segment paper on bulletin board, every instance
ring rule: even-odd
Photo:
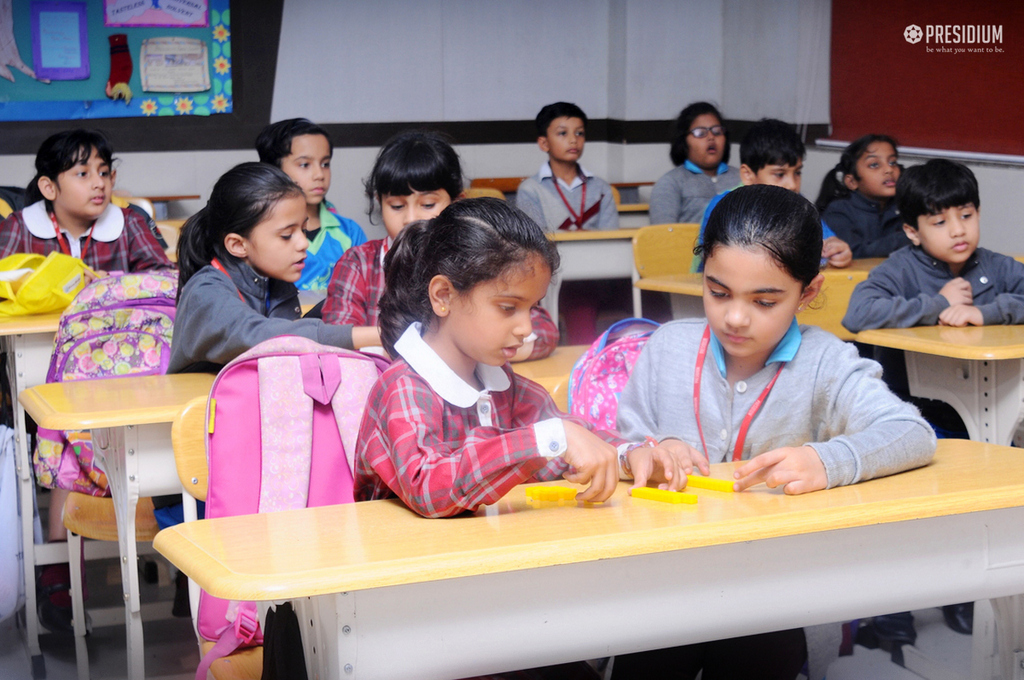
[[[59,80],[83,80],[89,78],[90,74],[85,4],[74,2],[37,1],[32,3],[31,10],[33,53],[36,74],[40,79]]]
[[[208,27],[208,0],[104,0],[104,24],[108,27]]]
[[[163,37],[143,40],[140,56],[142,90],[150,92],[175,92],[180,93],[205,91],[210,89],[210,82],[207,47],[205,41],[189,38]]]

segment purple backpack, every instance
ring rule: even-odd
[[[615,323],[593,343],[589,349],[577,360],[570,375],[568,400],[569,414],[583,418],[600,429],[615,430],[619,394],[626,385],[634,365],[649,337],[660,326],[656,322],[641,318],[629,318]]]
[[[353,502],[354,447],[369,391],[388,364],[383,358],[322,345],[303,337],[283,336],[260,343],[226,365],[213,383],[207,408],[208,431],[206,445],[209,474],[206,519]],[[205,680],[211,663],[237,649],[263,643],[254,602],[230,602],[202,592],[199,599],[197,625],[200,636],[217,643],[204,657],[196,673],[197,680]]]
[[[46,379],[46,383],[166,373],[169,360],[179,276],[174,270],[112,275],[92,282],[80,292],[62,314]],[[108,495],[105,474],[94,463],[89,432],[63,432],[39,428],[35,458],[37,478],[42,486],[56,486],[97,496]]]

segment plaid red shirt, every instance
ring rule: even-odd
[[[358,326],[377,326],[379,310],[378,304],[385,287],[384,269],[381,260],[381,251],[385,240],[379,239],[348,249],[338,261],[330,280],[326,299],[322,311],[322,319],[329,324],[350,324]],[[535,306],[531,311],[531,320],[536,338],[529,360],[544,358],[553,352],[559,341],[559,331],[547,311]]]
[[[561,418],[594,430],[587,422],[561,414],[548,393],[538,384],[513,373],[506,364],[502,369],[511,384],[507,390],[489,392],[490,399],[462,409],[443,399],[402,357],[384,372],[371,391],[360,429],[356,450],[355,499],[368,500],[397,496],[410,508],[425,517],[447,517],[497,501],[516,485],[529,480],[541,481],[559,479],[569,468],[561,457],[550,459],[540,454],[534,424],[546,419]],[[613,432],[597,431],[598,436],[617,446],[627,442]],[[490,408],[493,425],[482,425],[479,409]]]
[[[322,319],[328,324],[350,324],[358,326],[378,326],[378,303],[385,287],[384,269],[381,260],[381,253],[385,239],[376,239],[346,250],[336,264],[329,283],[327,296],[322,311]]]
[[[114,207],[124,214],[124,228],[119,237],[109,242],[92,239],[89,243],[83,259],[87,265],[96,270],[133,272],[174,267],[143,219],[131,210]],[[21,211],[13,213],[0,224],[0,258],[16,253],[33,253],[43,255],[61,251],[58,238],[39,238],[31,233],[25,223]],[[80,240],[84,247],[88,236],[83,236]]]

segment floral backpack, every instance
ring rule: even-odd
[[[170,355],[178,279],[176,270],[113,275],[93,281],[80,292],[62,314],[46,379],[47,383],[166,373]],[[52,488],[56,486],[97,496],[108,496],[106,475],[94,463],[90,433],[56,431],[39,428],[34,459],[38,484]]]
[[[628,318],[614,324],[594,342],[590,348],[577,360],[570,375],[568,401],[570,415],[581,417],[600,429],[615,430],[619,394],[625,386],[638,357],[649,337],[660,325],[656,322],[641,318]]]

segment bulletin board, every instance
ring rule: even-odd
[[[832,5],[831,80],[832,138],[851,141],[867,133],[890,134],[904,146],[1024,155],[1024,127],[1020,123],[1024,102],[1024,90],[1021,86],[1021,67],[1024,62],[1024,4],[1016,2],[964,3],[959,0],[834,0]]]
[[[233,112],[230,0],[134,0],[42,1],[38,0],[8,0],[0,3],[0,121],[76,120],[168,116],[206,116]],[[209,9],[184,21],[166,17],[179,5],[192,8],[206,4]],[[85,9],[80,58],[72,14]],[[108,9],[146,5],[146,11],[133,11],[110,19]],[[72,62],[66,70],[48,68],[62,59]],[[47,74],[64,72],[72,79],[44,78]],[[176,85],[188,91],[175,91]],[[116,98],[108,97],[108,88]]]

